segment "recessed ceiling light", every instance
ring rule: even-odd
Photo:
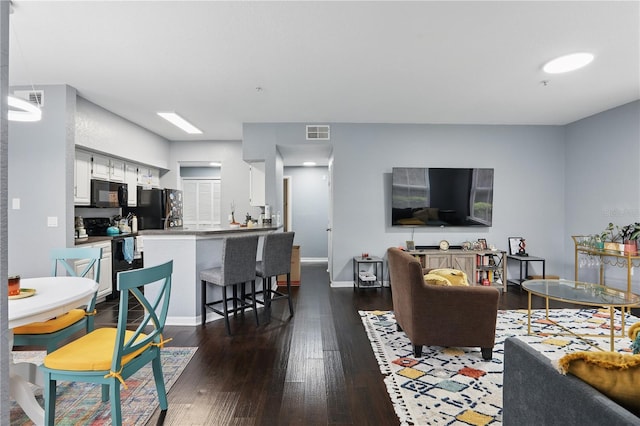
[[[543,66],[543,70],[547,73],[554,74],[563,73],[576,70],[585,66],[592,62],[594,58],[593,54],[585,52],[580,52],[562,56],[554,59],[548,62]]]
[[[310,161],[305,161],[304,163],[303,161],[303,166],[316,166],[316,162]]]
[[[157,114],[161,117],[178,127],[187,133],[192,134],[200,134],[204,133],[186,120],[174,112],[158,112]]]

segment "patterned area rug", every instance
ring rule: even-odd
[[[101,385],[75,382],[58,382],[56,404],[56,425],[111,425],[110,403],[101,401]],[[146,423],[158,406],[158,400],[151,365],[147,365],[125,381],[129,389],[121,388],[121,400],[123,425],[142,425]],[[164,347],[161,352],[161,358],[167,393],[182,373],[196,351],[196,347]],[[40,365],[45,355],[45,351],[14,351],[14,362],[32,362]],[[10,417],[11,425],[33,425],[16,402],[12,401]],[[36,392],[36,397],[39,403],[43,404],[42,393],[39,388]]]
[[[414,359],[411,343],[403,332],[398,332],[393,312],[385,311],[360,311],[361,316],[396,412],[403,425],[496,425],[502,424],[502,397],[503,349],[506,338],[516,336],[546,355],[552,362],[571,352],[596,349],[593,344],[606,351],[610,348],[609,338],[592,337],[580,339],[571,335],[559,335],[563,330],[546,320],[544,310],[534,310],[532,317],[532,331],[538,334],[527,335],[527,310],[499,311],[496,329],[496,340],[491,361],[483,361],[479,348],[461,348],[423,347],[423,357]],[[609,335],[609,310],[585,309],[579,310],[559,309],[550,311],[550,317],[574,333]],[[627,337],[615,337],[615,351],[630,352],[631,340]],[[625,330],[639,319],[635,316],[626,315]],[[619,335],[620,314],[616,312],[616,328]]]

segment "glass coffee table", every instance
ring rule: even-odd
[[[549,320],[549,300],[555,300],[585,306],[599,306],[609,308],[610,320],[610,343],[611,351],[614,351],[614,339],[615,335],[614,320],[614,308],[621,307],[621,337],[625,337],[625,319],[624,308],[640,304],[640,296],[624,291],[596,284],[559,279],[537,279],[524,281],[521,287],[528,292],[528,334],[531,334],[531,296],[535,295],[545,298],[547,320],[564,329],[575,336],[604,337],[603,335],[590,334],[586,335],[578,335],[563,327],[555,321]]]

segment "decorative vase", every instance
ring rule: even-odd
[[[604,248],[605,250],[609,250],[618,251],[619,247],[619,244],[614,242],[604,242]]]
[[[638,254],[637,244],[636,241],[629,240],[625,240],[624,243],[624,253],[627,254],[634,255],[634,256]]]

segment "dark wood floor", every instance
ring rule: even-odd
[[[286,300],[274,302],[270,321],[256,328],[253,315],[249,313],[232,320],[232,337],[227,337],[222,320],[209,323],[204,327],[166,327],[166,336],[172,338],[171,346],[198,346],[198,350],[185,370],[168,394],[169,408],[163,420],[157,411],[149,424],[191,425],[395,425],[399,423],[384,385],[382,376],[358,314],[358,310],[389,310],[392,306],[390,289],[376,290],[372,289],[330,288],[325,264],[302,264],[302,286],[293,290],[295,316],[290,319]],[[504,309],[526,308],[526,293],[514,287],[501,296],[500,307]],[[113,325],[117,319],[117,305],[112,302],[99,303],[95,326]],[[543,307],[540,299],[535,306]]]

